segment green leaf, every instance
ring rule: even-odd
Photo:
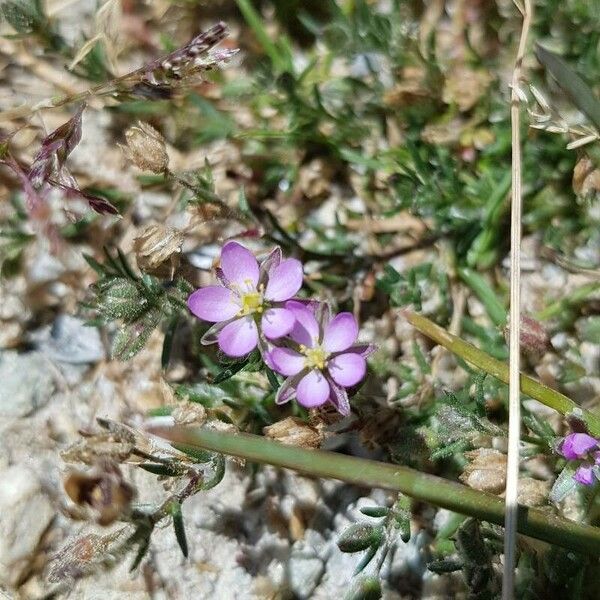
[[[341,551],[347,553],[353,553],[361,551],[373,546],[377,548],[383,539],[384,531],[383,526],[377,526],[367,523],[354,523],[345,530],[338,539],[337,544]]]
[[[209,462],[213,459],[214,453],[206,450],[201,449],[195,446],[189,446],[185,444],[177,443],[173,443],[172,446],[176,449],[188,455],[195,459],[197,463],[205,463]]]
[[[163,370],[166,370],[168,366],[171,354],[173,341],[177,327],[178,323],[178,315],[174,315],[168,323],[163,342],[163,346],[161,356],[161,366]]]
[[[155,475],[173,477],[182,475],[181,471],[168,465],[157,463],[143,463],[139,465],[142,469]]]
[[[121,319],[132,322],[149,310],[150,304],[147,299],[142,296],[138,287],[135,283],[127,279],[113,279],[103,284],[97,284],[98,298],[96,309],[105,316],[107,316],[112,319]]]
[[[250,358],[248,357],[242,360],[232,363],[227,367],[217,374],[213,380],[213,384],[218,384],[223,382],[231,378],[237,373],[246,367],[250,362]]]
[[[173,526],[176,538],[180,548],[184,557],[188,559],[188,545],[184,525],[182,511],[182,506],[180,502],[172,501],[169,511],[173,520]]]
[[[578,320],[577,324],[577,328],[580,333],[581,339],[596,344],[600,344],[600,316],[593,316]]]
[[[40,11],[39,6],[36,1],[26,0],[4,0],[0,6],[0,11],[5,20],[19,33],[24,34],[33,32],[39,29],[44,23],[45,19],[44,15]]]
[[[389,508],[380,506],[374,506],[372,507],[364,507],[360,509],[360,512],[370,517],[377,518],[385,517],[389,514],[390,510]]]
[[[411,512],[411,499],[407,496],[403,494],[399,494],[397,500],[394,505],[392,510],[396,524],[396,525],[400,531],[401,539],[406,543],[410,540],[411,534],[410,528]]]
[[[344,598],[344,600],[379,600],[382,596],[381,584],[378,579],[372,576],[366,576],[358,579],[353,583]]]
[[[213,488],[221,482],[225,474],[225,465],[226,465],[224,457],[222,454],[214,454],[212,458],[213,476],[203,482],[202,487],[203,490],[208,490]]]
[[[434,560],[427,563],[427,569],[437,574],[441,574],[455,572],[461,570],[463,566],[461,561],[453,559],[443,559],[441,560]]]
[[[122,361],[131,359],[134,356],[144,347],[152,333],[158,324],[161,315],[159,311],[153,310],[148,313],[136,321],[123,327],[116,335],[113,341],[112,350],[112,357]]]
[[[545,66],[578,109],[582,111],[592,122],[596,128],[600,130],[600,102],[586,82],[560,57],[548,50],[538,44],[535,51],[538,59]]]

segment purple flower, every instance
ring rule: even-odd
[[[560,451],[563,456],[569,460],[574,460],[584,458],[590,450],[599,446],[599,441],[587,434],[583,433],[572,433],[565,437],[560,446]]]
[[[600,448],[600,441],[591,436],[583,433],[572,433],[565,437],[559,447],[560,452],[567,460],[580,460],[585,459],[573,476],[574,480],[584,485],[590,485],[594,483],[596,470],[594,465],[591,461],[596,465],[600,465],[600,452],[591,452]]]
[[[221,285],[208,286],[193,292],[188,299],[188,307],[193,314],[201,319],[215,323],[203,337],[202,342],[206,344],[217,342],[222,352],[234,358],[246,355],[260,344],[265,345],[260,334],[270,340],[281,338],[291,331],[295,322],[294,313],[283,306],[283,302],[293,297],[301,287],[303,276],[302,264],[296,259],[282,259],[280,248],[275,248],[260,266],[252,253],[243,246],[235,242],[229,242],[222,248],[220,268],[216,272]]]
[[[346,388],[353,386],[364,378],[366,371],[366,357],[376,349],[370,345],[354,345],[358,334],[358,325],[353,315],[347,312],[340,313],[332,319],[327,307],[321,304],[317,309],[317,314],[302,302],[288,301],[284,306],[294,314],[296,322],[289,335],[290,340],[288,346],[275,347],[269,354],[269,362],[276,371],[288,377],[277,394],[276,403],[283,404],[295,396],[298,402],[305,407],[310,408],[320,406],[330,400],[341,414],[346,415],[350,413],[350,408]]]

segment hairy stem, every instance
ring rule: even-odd
[[[149,432],[172,441],[174,447],[191,451],[195,447],[240,457],[253,462],[265,463],[295,470],[310,476],[331,478],[362,486],[386,489],[401,492],[412,498],[502,526],[504,519],[504,501],[499,497],[472,489],[463,485],[405,467],[319,450],[310,450],[284,445],[257,435],[228,433],[202,428],[175,427],[151,427]],[[517,524],[520,533],[579,552],[586,552],[600,556],[600,529],[582,525],[540,510],[519,506]]]

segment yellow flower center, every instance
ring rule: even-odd
[[[260,284],[257,291],[252,281],[248,279],[244,281],[242,286],[235,284],[230,287],[237,293],[241,304],[238,316],[245,316],[254,313],[262,313],[264,310],[264,285]]]
[[[308,348],[301,344],[300,351],[306,356],[305,362],[305,366],[311,369],[317,368],[317,369],[321,370],[325,368],[326,361],[329,355],[324,349],[318,346],[312,348]]]
[[[263,310],[263,301],[262,294],[256,291],[244,294],[241,296],[242,306],[240,312],[241,315],[247,315],[256,312],[261,313]]]

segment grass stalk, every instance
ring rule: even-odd
[[[472,489],[461,484],[405,467],[321,450],[311,450],[285,445],[257,435],[229,433],[202,428],[174,427],[150,427],[149,432],[171,441],[173,446],[193,455],[198,450],[203,449],[240,457],[252,462],[264,463],[294,470],[309,476],[331,478],[366,487],[387,489],[403,493],[417,500],[425,502],[465,515],[500,525],[504,522],[504,501],[499,497]],[[578,552],[600,555],[600,529],[580,524],[540,510],[519,506],[517,517],[517,528],[520,533]]]
[[[505,383],[509,383],[509,368],[507,364],[492,357],[480,349],[445,330],[425,317],[409,311],[404,311],[407,320],[420,332],[476,367]],[[521,392],[525,395],[538,401],[564,415],[574,414],[584,422],[593,436],[600,437],[600,417],[580,407],[573,401],[563,394],[546,386],[527,375],[520,373],[520,380]]]

